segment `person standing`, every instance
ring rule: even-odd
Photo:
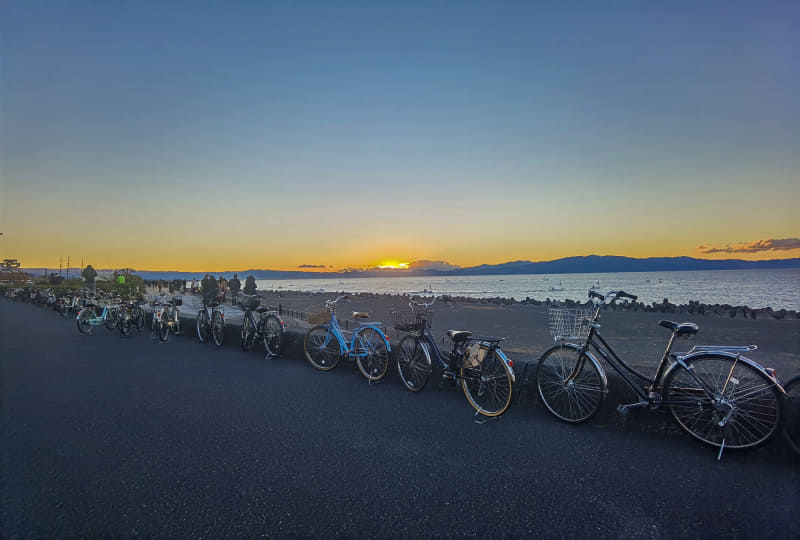
[[[232,306],[236,302],[236,298],[240,291],[241,287],[241,283],[238,278],[238,274],[235,273],[232,279],[228,282],[228,286],[231,293],[231,300]]]
[[[81,274],[85,281],[86,288],[90,294],[94,294],[96,291],[96,285],[95,280],[97,273],[95,269],[91,265],[87,265],[87,267],[83,270]]]
[[[212,276],[207,273],[201,283],[201,286],[204,304],[208,304],[212,302],[216,301],[217,291],[218,288],[216,279]]]
[[[243,292],[247,295],[251,295],[255,294],[256,288],[256,284],[254,276],[251,275],[246,278],[244,287]]]
[[[224,304],[226,294],[228,286],[227,280],[221,275],[218,281],[219,301]]]

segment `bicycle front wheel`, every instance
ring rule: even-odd
[[[324,325],[318,325],[310,328],[304,339],[304,350],[306,358],[311,365],[318,370],[327,371],[336,367],[340,360],[340,349],[338,341],[328,327]]]
[[[412,335],[408,335],[403,337],[399,344],[396,352],[397,364],[397,368],[401,381],[405,388],[412,392],[419,392],[426,386],[432,370],[430,355],[425,343],[416,336]]]
[[[243,319],[241,337],[241,349],[244,351],[248,351],[253,349],[255,341],[255,326],[250,313],[246,313]]]
[[[664,397],[675,419],[681,428],[695,438],[711,446],[720,447],[724,443],[725,448],[742,449],[754,447],[764,443],[777,431],[781,414],[781,403],[780,394],[774,381],[754,367],[734,357],[719,355],[706,355],[686,360],[689,370],[677,365],[669,373],[664,383]]]
[[[122,336],[127,336],[130,331],[130,314],[127,312],[123,312],[118,315],[117,326]]]
[[[144,308],[138,307],[136,311],[135,323],[137,330],[141,332],[145,329],[146,323],[146,316]]]
[[[207,340],[209,331],[209,319],[207,311],[204,309],[199,311],[197,317],[197,335],[200,342],[203,343]]]
[[[267,315],[263,323],[263,340],[267,357],[275,357],[279,355],[283,352],[284,342],[284,323],[275,315]]]
[[[106,314],[105,325],[108,330],[113,330],[117,324],[118,314],[119,316],[118,309],[114,307],[109,307]]]
[[[162,312],[160,319],[158,323],[158,332],[159,338],[162,342],[166,342],[168,340],[169,332],[169,324],[168,313],[166,310]]]
[[[78,315],[76,320],[78,329],[80,333],[87,335],[92,334],[94,326],[90,323],[90,319],[95,318],[95,312],[92,308],[88,308],[80,311]]]
[[[382,379],[385,375],[388,369],[389,358],[387,345],[383,336],[377,329],[370,327],[366,327],[357,332],[355,342],[358,367],[364,377],[371,381],[377,381]]]
[[[492,417],[502,414],[509,406],[512,393],[512,378],[509,368],[499,355],[493,348],[479,365],[472,367],[461,366],[462,388],[470,404],[482,415]]]
[[[220,312],[214,312],[212,316],[211,325],[211,331],[214,342],[217,347],[221,347],[223,343],[224,339],[224,318]]]
[[[564,343],[545,352],[539,361],[536,377],[538,392],[545,407],[558,419],[567,423],[579,423],[588,421],[599,410],[604,394],[604,379],[597,366],[585,353],[581,355],[581,348],[574,344]]]
[[[796,376],[789,381],[784,387],[786,394],[786,399],[783,418],[783,434],[790,446],[795,452],[800,453],[800,376]]]

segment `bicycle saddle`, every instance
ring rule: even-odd
[[[352,312],[352,317],[357,320],[360,319],[368,319],[370,315],[369,314],[368,312]]]
[[[454,342],[459,341],[463,341],[469,339],[472,335],[472,331],[448,330],[447,334]]]
[[[671,321],[666,320],[662,320],[658,322],[660,326],[667,328],[671,330],[678,335],[691,335],[695,334],[700,330],[697,324],[688,322],[682,323],[678,323]]]
[[[260,314],[261,313],[263,313],[269,311],[269,308],[265,307],[261,306],[263,307],[257,307],[255,311]]]
[[[217,301],[211,301],[213,302],[208,302],[205,306],[211,308],[216,307],[217,307],[221,304]]]

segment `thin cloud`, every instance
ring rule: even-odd
[[[697,251],[703,254],[724,253],[755,253],[769,251],[784,251],[800,249],[800,238],[788,238],[786,239],[767,239],[746,243],[731,245],[719,246],[703,245],[697,246]]]
[[[298,268],[311,269],[321,269],[330,268],[330,266],[324,265],[320,265],[302,264],[304,265],[299,265]]]
[[[409,263],[409,268],[414,269],[424,269],[447,270],[451,270],[456,269],[461,267],[451,264],[445,261],[420,260],[416,260]]]

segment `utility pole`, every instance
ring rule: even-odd
[[[67,268],[67,272],[66,279],[69,279],[70,261],[70,257],[68,254]]]

